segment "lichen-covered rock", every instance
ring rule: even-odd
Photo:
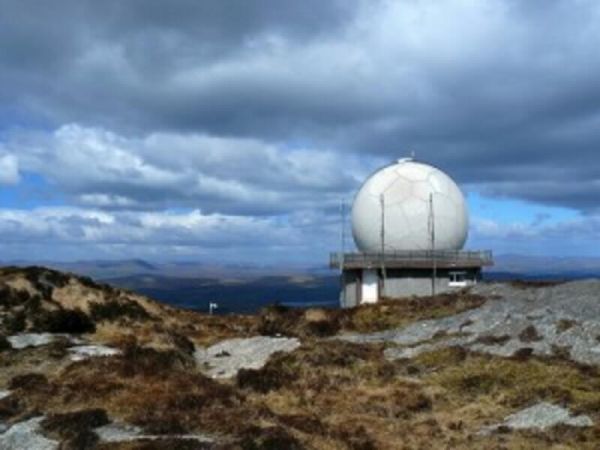
[[[235,376],[240,369],[258,369],[264,366],[270,356],[277,352],[291,352],[300,346],[300,341],[295,338],[258,336],[250,338],[239,338],[226,340],[205,349],[198,349],[195,353],[195,358],[201,369],[214,378],[227,378]]]

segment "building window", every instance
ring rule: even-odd
[[[457,271],[449,273],[449,287],[465,287],[470,285],[475,284],[475,280],[468,277],[467,271]]]

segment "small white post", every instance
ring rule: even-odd
[[[209,302],[209,315],[213,315],[215,309],[218,309],[218,304],[214,302]]]

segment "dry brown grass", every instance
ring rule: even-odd
[[[249,401],[264,403],[276,416],[279,423],[293,430],[302,443],[309,448],[393,448],[385,442],[398,442],[402,434],[401,424],[429,411],[433,405],[419,384],[399,376],[397,366],[383,359],[382,346],[360,345],[334,341],[313,341],[293,353],[273,357],[262,370],[241,372],[237,378],[237,385],[248,394]]]

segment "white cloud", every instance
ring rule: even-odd
[[[365,170],[355,156],[344,157],[337,153],[314,149],[290,149],[253,139],[215,137],[202,134],[155,133],[136,138],[127,138],[105,130],[72,124],[59,128],[51,133],[15,133],[6,145],[15,153],[19,153],[23,168],[46,177],[60,190],[82,205],[121,209],[156,209],[179,207],[195,208],[200,206],[204,211],[252,215],[270,213],[287,213],[294,210],[310,208],[324,209],[338,203],[340,198],[354,188]]]
[[[508,223],[490,219],[475,218],[471,221],[471,225],[468,245],[472,248],[484,248],[493,249],[496,254],[502,254],[511,253],[564,256],[588,256],[597,255],[597,245],[600,240],[600,215],[582,215],[575,218],[571,218],[548,223],[544,220],[535,219],[530,222],[524,222],[516,221]]]
[[[8,184],[6,185],[16,184],[20,181],[19,166],[17,158],[13,155],[9,154],[4,154],[0,153],[0,184]]]
[[[336,237],[335,230],[323,217],[313,216],[300,226],[287,219],[268,217],[248,217],[217,214],[203,214],[200,210],[143,212],[121,211],[106,212],[101,210],[71,207],[47,207],[30,210],[0,209],[0,233],[3,237],[0,247],[4,260],[17,257],[22,258],[25,251],[29,259],[46,259],[59,258],[69,250],[71,258],[89,259],[90,255],[129,258],[134,254],[140,257],[148,256],[162,260],[182,256],[213,259],[218,262],[225,259],[255,263],[258,254],[262,260],[279,261],[286,255],[288,260],[297,258],[309,261],[317,254],[326,262],[327,242]]]

